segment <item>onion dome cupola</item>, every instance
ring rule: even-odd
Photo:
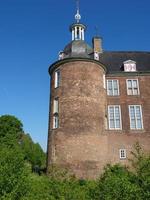
[[[80,22],[81,18],[81,16],[79,10],[79,3],[77,0],[77,13],[75,15],[75,23],[73,23],[70,27],[70,31],[72,34],[72,41],[68,44],[66,46],[62,52],[60,52],[59,57],[59,59],[69,58],[73,57],[84,58],[91,58],[91,54],[93,53],[93,48],[88,45],[84,40],[85,40],[85,36],[86,26]]]
[[[70,30],[72,33],[72,41],[75,40],[84,40],[84,33],[86,29],[86,26],[84,24],[80,23],[81,17],[80,13],[79,12],[79,6],[77,6],[77,12],[75,16],[76,23],[75,23],[70,26]]]

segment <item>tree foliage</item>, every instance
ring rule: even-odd
[[[0,117],[0,199],[5,200],[19,200],[26,196],[31,186],[29,181],[30,179],[29,166],[31,166],[33,162],[41,167],[41,163],[44,163],[45,155],[39,144],[34,144],[34,143],[31,139],[31,146],[29,146],[29,148],[32,146],[31,150],[32,154],[31,159],[29,159],[30,155],[28,152],[26,152],[22,145],[23,140],[21,138],[28,137],[30,136],[28,134],[27,137],[23,130],[23,125],[20,120],[13,116],[7,115],[5,115]]]
[[[49,170],[49,177],[43,174],[33,173],[45,166],[45,154],[38,143],[33,142],[29,134],[24,134],[22,122],[13,116],[8,115],[0,117],[0,199],[3,200],[113,200],[111,199],[120,200],[150,200],[150,154],[144,154],[139,144],[136,144],[133,152],[132,153],[133,157],[130,161],[133,168],[128,168],[119,164],[106,166],[103,173],[98,180],[78,180],[71,174],[68,171],[56,166],[52,166]]]
[[[141,192],[142,198],[140,199],[150,199],[150,154],[147,153],[147,154],[144,153],[139,143],[136,143],[134,146],[134,151],[133,151],[130,153],[134,156],[133,157],[130,161],[132,165],[133,169],[135,173],[135,177],[134,182],[141,188]]]
[[[25,197],[24,200],[32,200],[34,199],[39,200],[43,199],[41,200],[91,200],[89,192],[89,189],[93,187],[93,185],[92,183],[96,181],[84,181],[84,184],[82,183],[78,180],[74,178],[70,178],[65,180],[59,179],[55,179],[44,176],[41,176],[33,175],[30,180],[31,186],[31,191],[28,196]]]
[[[40,168],[45,168],[46,160],[46,155],[43,151],[41,147],[38,143],[34,143],[31,138],[29,134],[23,134],[21,140],[21,147],[23,151],[25,157],[25,161],[26,159],[32,166],[33,171],[39,171]]]
[[[19,138],[21,135],[23,131],[23,127],[22,122],[15,117],[10,115],[4,115],[0,117],[0,144],[3,145],[3,144],[9,146],[11,146],[16,145],[16,144],[19,140]]]
[[[28,172],[25,165],[24,161],[23,156],[20,151],[21,150],[17,148],[3,147],[4,148],[0,148],[0,192],[0,199],[18,200],[26,194],[28,190]]]
[[[117,165],[111,166],[110,165],[105,168],[105,171],[101,178],[100,178],[98,187],[99,189],[99,195],[97,199],[102,200],[109,200],[113,199],[118,200],[133,200],[131,199],[141,200],[141,191],[139,186],[135,184],[134,183],[132,180],[134,176],[131,172],[128,171],[128,169],[118,164]]]

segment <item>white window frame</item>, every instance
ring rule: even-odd
[[[126,149],[119,149],[119,158],[122,159],[126,159],[127,157]]]
[[[133,72],[137,71],[136,66],[136,62],[132,60],[128,60],[123,62],[124,66],[124,71],[127,72]]]
[[[142,109],[141,105],[129,105],[128,108],[129,112],[130,124],[130,129],[133,130],[142,130],[143,128],[143,120]],[[137,121],[139,120],[136,114],[136,107],[139,107],[140,109],[140,114],[141,128],[138,128],[137,126],[138,122]],[[135,128],[131,127],[132,123],[131,114],[131,107],[134,107],[134,116],[135,124]]]
[[[139,83],[138,79],[127,79],[126,81],[127,91],[127,95],[132,95],[130,96],[135,95],[140,95],[139,87]],[[137,94],[134,94],[134,92],[133,81],[137,81]],[[132,92],[132,94],[129,93],[129,88],[128,81],[131,81],[131,85],[132,87],[131,86]]]
[[[53,111],[54,115],[55,113],[59,113],[59,99],[57,98],[55,98],[53,104]]]
[[[94,58],[95,60],[99,60],[99,53],[95,51],[94,54]]]
[[[116,79],[107,79],[107,95],[110,96],[119,96],[120,95],[119,88],[119,81]],[[109,94],[108,82],[111,81],[112,87],[112,94],[113,95]],[[117,94],[113,94],[116,92],[114,92],[115,90],[114,85],[114,81],[118,82],[117,83],[117,92],[118,90]]]
[[[57,129],[59,126],[59,118],[58,114],[54,114],[53,117],[53,129]]]
[[[122,120],[121,113],[121,109],[120,105],[108,105],[108,124],[109,130],[122,130]],[[117,106],[119,108],[119,112],[120,126],[118,129],[116,126],[116,115],[115,117],[116,113],[114,112],[113,111],[114,123],[115,127],[114,128],[110,127],[110,107],[113,107],[114,111]]]
[[[103,86],[105,90],[106,88],[106,76],[107,75],[103,74]]]
[[[56,70],[58,71],[55,71],[55,81],[54,85],[56,85],[53,87],[58,88],[60,85],[60,70]]]

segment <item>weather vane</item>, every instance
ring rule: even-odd
[[[77,12],[77,14],[75,16],[75,21],[76,19],[78,24],[81,18],[81,16],[79,12],[79,0],[76,0]]]

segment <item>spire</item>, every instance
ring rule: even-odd
[[[80,22],[81,16],[79,12],[79,0],[76,0],[77,10],[77,12],[75,16],[75,20],[77,21],[78,24]]]

